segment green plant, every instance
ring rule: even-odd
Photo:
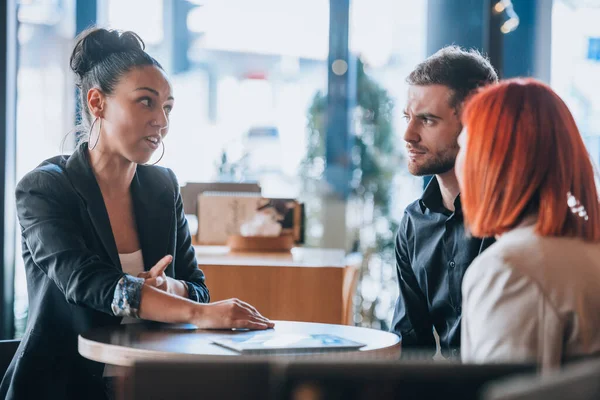
[[[357,65],[356,102],[353,143],[351,156],[352,164],[351,193],[347,203],[352,215],[360,215],[348,223],[347,230],[354,240],[353,251],[361,252],[362,258],[358,288],[355,298],[355,322],[360,325],[386,329],[389,313],[396,296],[387,294],[396,293],[394,246],[395,233],[398,227],[390,216],[391,191],[395,174],[402,161],[397,146],[392,124],[394,103],[386,91],[365,72],[363,63],[359,60]],[[317,244],[313,237],[311,242],[311,228],[319,224],[321,209],[317,200],[325,167],[325,135],[327,99],[325,93],[317,92],[308,111],[308,145],[307,154],[301,165],[301,170],[306,196],[308,244]]]

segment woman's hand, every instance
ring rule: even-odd
[[[144,284],[155,287],[166,292],[170,292],[169,279],[164,272],[173,259],[172,255],[167,255],[157,262],[158,263],[148,271],[142,272],[137,275],[137,277],[144,278]]]
[[[192,323],[201,329],[222,329],[241,328],[261,330],[274,327],[274,323],[264,317],[251,305],[235,298],[207,304],[199,305],[197,315],[194,316]]]

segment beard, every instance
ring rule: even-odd
[[[439,152],[432,155],[432,156],[421,161],[411,162],[409,158],[408,169],[412,175],[418,176],[439,175],[451,171],[454,167],[459,148],[458,145],[454,145]],[[425,155],[432,154],[430,153]]]

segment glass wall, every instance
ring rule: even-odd
[[[306,113],[316,91],[325,91],[327,80],[326,60],[327,56],[329,9],[328,0],[313,0],[298,2],[267,0],[254,1],[230,0],[203,2],[201,6],[191,6],[184,21],[177,20],[177,10],[171,9],[173,2],[104,0],[99,2],[106,20],[100,24],[120,29],[137,31],[149,46],[149,50],[166,68],[172,79],[176,99],[169,135],[165,141],[166,151],[161,164],[173,169],[181,182],[230,181],[259,181],[266,196],[297,197],[300,187],[297,172],[306,150]],[[172,39],[172,31],[182,22],[187,25],[188,45]],[[179,72],[170,61],[183,52],[190,61],[189,69]],[[146,11],[142,14],[136,12],[142,5]],[[306,29],[306,21],[310,21],[310,29]]]
[[[596,1],[582,1],[576,2],[564,0],[554,0],[552,23],[552,52],[551,85],[565,101],[573,114],[593,160],[596,166],[600,165],[600,91],[600,32],[600,4]]]
[[[74,85],[68,64],[75,31],[75,21],[74,0],[55,0],[53,1],[40,1],[20,2],[18,9],[18,47],[17,98],[17,148],[16,167],[17,181],[44,160],[62,152],[62,144],[64,138],[66,148],[71,150],[73,135],[67,136],[74,126]],[[15,304],[16,336],[22,335],[27,315],[27,290],[21,250],[20,232],[16,231],[17,241],[15,275]]]
[[[355,324],[388,330],[398,292],[396,276],[394,242],[397,226],[407,205],[418,198],[422,192],[423,180],[409,174],[407,170],[403,135],[406,124],[402,114],[406,103],[408,86],[405,80],[413,68],[426,57],[426,23],[427,1],[367,0],[352,0],[351,5],[351,22],[350,43],[351,51],[358,56],[363,65],[364,75],[358,74],[356,135],[367,150],[360,157],[372,157],[374,162],[362,163],[363,186],[349,202],[347,225],[348,234],[359,239],[353,244],[362,257],[361,273],[355,300]],[[377,165],[376,171],[368,171],[371,164]]]

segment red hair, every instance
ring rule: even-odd
[[[563,236],[576,237],[590,241],[600,241],[600,208],[594,177],[594,169],[576,124],[566,105],[550,87],[534,79],[513,79],[483,88],[467,101],[462,117],[467,135],[461,198],[466,224],[473,235],[480,237],[497,235],[512,229],[528,215],[537,214],[536,233],[543,236]],[[585,209],[586,215],[574,214],[567,203],[568,193],[572,194]]]

